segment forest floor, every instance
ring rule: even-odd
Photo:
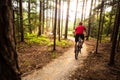
[[[17,48],[18,55],[18,59],[20,70],[22,74],[22,76],[25,76],[32,73],[37,70],[42,68],[49,63],[60,56],[64,54],[63,53],[67,51],[69,48],[73,47],[74,42],[70,40],[67,40],[68,44],[69,42],[71,43],[66,46],[56,46],[56,50],[54,52],[53,50],[53,46],[40,45],[35,43],[36,44],[29,44],[25,42],[22,42],[18,43]]]
[[[83,63],[84,66],[82,68],[78,68],[72,75],[69,79],[70,80],[120,80],[120,48],[118,52],[116,52],[115,61],[115,65],[111,66],[108,65],[108,64],[110,60],[111,44],[107,42],[108,43],[103,43],[99,44],[99,47],[97,55],[95,52],[95,42],[94,40],[90,40],[90,41],[85,42],[88,48],[88,53],[89,57],[88,55],[87,58],[83,61],[84,65]]]
[[[91,41],[86,41],[85,43],[87,46],[87,54],[88,54],[87,58],[83,60],[82,67],[77,67],[77,69],[69,74],[69,80],[120,80],[120,54],[118,54],[119,52],[116,53],[115,61],[116,65],[112,66],[108,66],[109,58],[110,57],[111,45],[110,43],[101,43],[99,46],[99,50],[97,54],[94,53],[95,49],[95,41],[93,40],[89,40]],[[70,49],[73,45],[66,48],[58,47],[57,48],[56,52],[52,52],[47,46],[40,46],[36,44],[29,45],[25,43],[20,43],[18,49],[17,47],[19,58],[19,62],[20,68],[22,72],[22,76],[24,76],[28,75],[36,70],[38,70],[42,68],[55,59],[59,58],[59,56],[62,56],[64,52]],[[81,64],[78,65],[81,66]]]

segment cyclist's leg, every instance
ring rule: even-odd
[[[81,34],[80,36],[82,40],[82,44],[83,46],[84,41],[84,34]],[[81,46],[81,47],[82,47],[82,46]]]
[[[75,48],[73,49],[76,49],[77,44],[79,36],[77,35],[75,35]]]

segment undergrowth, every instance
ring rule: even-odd
[[[53,46],[54,45],[53,41],[54,40],[45,35],[37,36],[36,34],[32,34],[26,33],[25,35],[25,39],[28,44],[34,44],[35,43],[40,45]],[[61,39],[59,42],[57,38],[56,40],[56,45],[58,46],[62,46],[64,48],[71,46],[73,44],[72,41],[68,40]]]

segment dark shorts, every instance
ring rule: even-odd
[[[84,40],[84,34],[76,34],[75,37],[75,42],[78,42],[79,37]]]

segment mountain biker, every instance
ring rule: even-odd
[[[83,40],[82,43],[83,45],[84,39],[84,30],[87,34],[85,26],[82,25],[82,23],[81,21],[77,27],[76,25],[75,32],[75,49],[77,44],[77,43],[79,39],[79,37]],[[82,46],[81,47],[82,49]]]

